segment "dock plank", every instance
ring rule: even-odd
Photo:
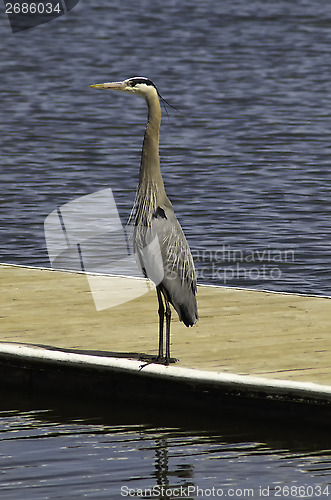
[[[203,370],[225,372],[331,385],[331,298],[246,290],[224,287],[198,286],[199,323],[191,328],[185,328],[174,312],[172,324],[172,355],[180,359],[176,366]],[[158,323],[156,294],[152,286],[149,292],[135,299],[101,311],[96,310],[87,278],[84,274],[8,265],[0,265],[1,310],[0,315],[0,341],[51,346],[59,348],[120,353],[136,353],[155,354],[157,350]],[[139,280],[122,277],[109,277],[108,289],[120,296],[140,285]]]

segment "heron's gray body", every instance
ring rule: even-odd
[[[142,224],[136,221],[134,232],[134,248],[139,258],[140,264],[146,276],[152,279],[173,306],[178,314],[180,320],[187,326],[191,326],[195,324],[198,318],[196,298],[195,296],[197,288],[193,259],[183,231],[168,200],[168,204],[158,205],[150,220]]]
[[[159,132],[161,120],[161,111],[158,92],[154,84],[146,78],[137,77],[119,82],[92,85],[98,88],[109,88],[141,95],[145,99],[148,109],[148,120],[145,132],[141,160],[139,182],[133,213],[134,233],[134,250],[144,274],[156,284],[159,307],[159,350],[158,359],[170,363],[170,329],[171,311],[168,303],[173,305],[180,319],[187,327],[195,324],[198,318],[196,295],[197,286],[195,269],[191,253],[183,231],[174,213],[171,203],[166,194],[160,168],[159,153]],[[163,359],[163,339],[164,317],[166,321],[166,355]]]

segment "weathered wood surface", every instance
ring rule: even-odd
[[[331,385],[331,299],[327,298],[274,293],[221,287],[198,286],[199,323],[192,328],[186,328],[173,313],[172,325],[172,355],[180,359],[177,366],[207,370],[311,382]],[[157,353],[158,321],[156,295],[154,289],[132,300],[104,310],[96,310],[86,275],[82,274],[16,266],[0,265],[1,310],[0,315],[0,341],[33,344],[90,351],[100,351],[118,353],[142,353],[150,355]],[[120,301],[142,287],[142,282],[131,278],[109,277],[103,284],[106,294],[114,294]]]

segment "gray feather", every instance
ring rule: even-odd
[[[197,287],[196,275],[192,256],[186,239],[182,229],[176,217],[169,201],[167,204],[157,206],[153,213],[143,220],[136,217],[134,235],[134,248],[146,276],[162,289],[177,312],[181,321],[187,326],[191,326],[196,323],[198,317],[196,299],[195,295]]]

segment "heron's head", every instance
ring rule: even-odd
[[[143,77],[134,77],[128,79],[121,82],[110,82],[98,84],[90,85],[90,87],[104,89],[111,89],[124,92],[141,95],[146,98],[151,93],[157,92],[156,87],[152,81],[147,78]]]

